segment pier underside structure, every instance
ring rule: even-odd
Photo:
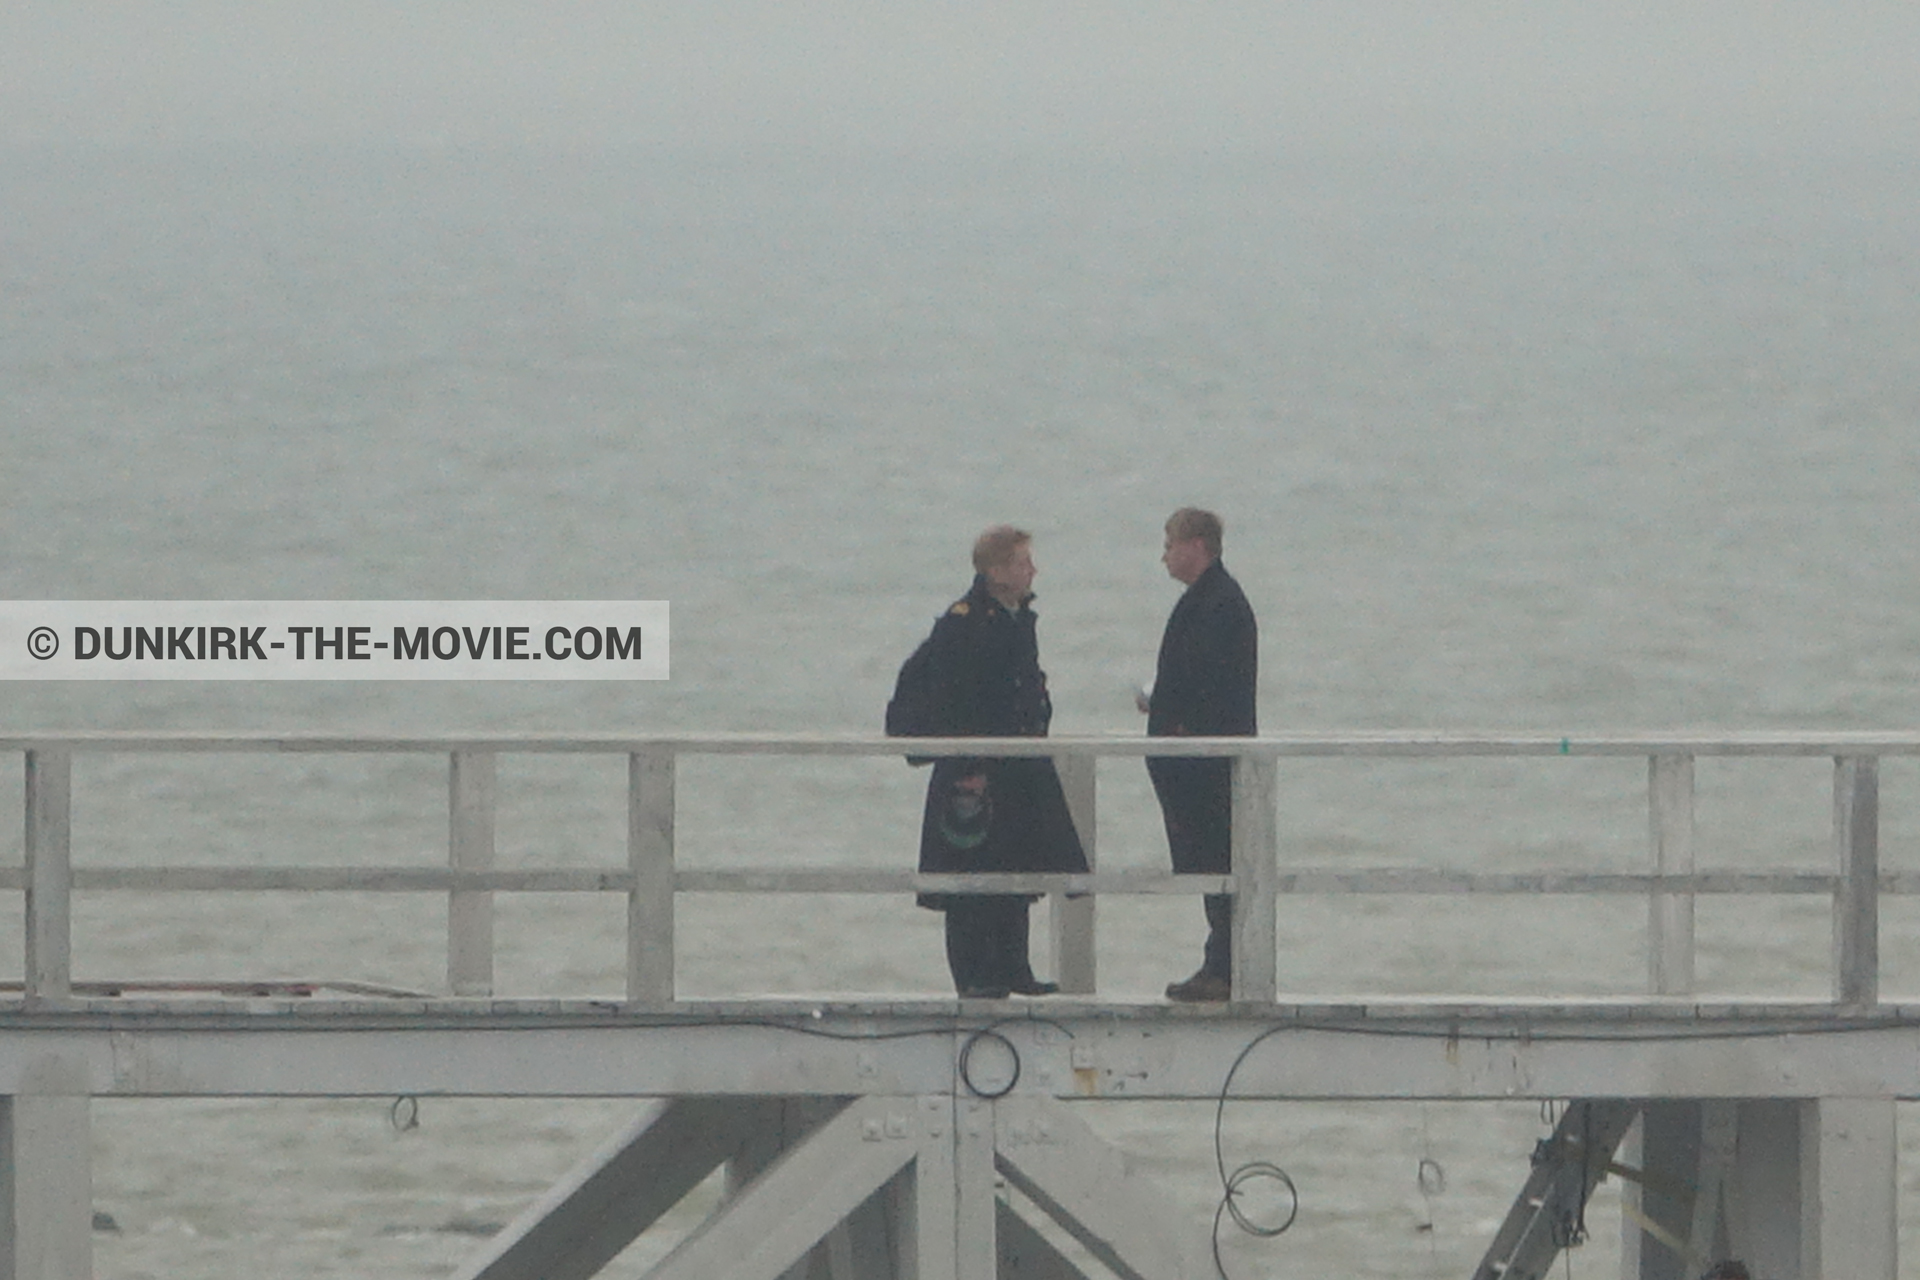
[[[25,901],[25,977],[16,996],[0,995],[0,1280],[81,1280],[92,1275],[89,1110],[94,1098],[468,1096],[645,1099],[636,1118],[483,1246],[458,1274],[469,1280],[593,1277],[693,1189],[724,1171],[719,1205],[647,1273],[662,1280],[948,1280],[1217,1276],[1212,1222],[1190,1220],[1084,1118],[1083,1102],[1539,1100],[1561,1103],[1557,1126],[1515,1174],[1515,1199],[1472,1280],[1539,1280],[1580,1235],[1592,1189],[1611,1178],[1624,1184],[1623,1276],[1640,1280],[1689,1280],[1715,1260],[1737,1257],[1766,1280],[1891,1280],[1897,1274],[1895,1102],[1920,1097],[1920,1008],[1879,997],[1878,902],[1920,886],[1878,868],[1878,758],[1920,753],[1920,741],[1877,736],[1642,741],[1409,738],[1186,740],[1171,750],[1237,757],[1234,876],[961,877],[780,868],[741,874],[675,868],[672,762],[692,751],[881,754],[899,746],[878,738],[373,740],[97,736],[4,743],[25,754],[25,864],[0,876]],[[435,751],[449,757],[449,856],[446,868],[87,868],[71,858],[70,759],[82,751]],[[1280,868],[1272,771],[1286,755],[1639,754],[1649,759],[1649,872],[1526,875]],[[1054,893],[1054,971],[1068,992],[1043,1004],[927,998],[679,999],[673,984],[675,891],[742,891],[904,892],[956,888]],[[1289,999],[1276,990],[1273,901],[1284,892],[1639,893],[1648,899],[1648,991],[1587,999]],[[73,893],[238,889],[440,892],[448,898],[448,993],[428,996],[242,980],[168,992],[74,981],[69,934]],[[1698,872],[1692,860],[1692,760],[1712,753],[1832,756],[1834,867],[1796,872]],[[493,757],[504,751],[614,751],[629,757],[629,860],[623,868],[505,870],[493,864]],[[1102,893],[1235,893],[1234,1001],[1188,1007],[1101,999],[1091,959],[1095,904]],[[1833,903],[1832,999],[1714,1001],[1692,994],[1692,909],[1698,893],[1817,893]],[[497,892],[612,891],[628,897],[628,990],[618,999],[511,1000],[492,992],[491,907]],[[1095,831],[1092,759],[1146,752],[1139,739],[1053,739],[1083,833]],[[980,741],[927,741],[927,752],[983,751]],[[994,753],[1035,754],[1034,740],[1005,740]]]

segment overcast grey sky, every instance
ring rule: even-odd
[[[1106,145],[1120,150],[1361,142],[1392,145],[1807,145],[1896,150],[1920,143],[1920,5],[1666,0],[1662,3],[1222,2],[998,0],[718,0],[545,3],[210,0],[8,0],[0,6],[0,138],[186,141],[210,138],[680,143]]]

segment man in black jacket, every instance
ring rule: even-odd
[[[1154,686],[1142,699],[1150,736],[1223,736],[1256,734],[1257,630],[1255,616],[1241,588],[1221,561],[1223,526],[1217,514],[1194,508],[1181,508],[1166,521],[1163,561],[1172,577],[1188,586],[1169,617],[1160,647]],[[1149,757],[1146,762],[1162,812],[1175,873],[1227,875],[1231,869],[1231,759]],[[1225,1001],[1231,993],[1231,897],[1223,894],[1205,897],[1205,914],[1210,928],[1201,968],[1188,979],[1170,984],[1165,993],[1175,1001]]]
[[[1052,708],[1037,650],[1036,618],[1030,606],[1035,573],[1027,532],[997,525],[981,534],[972,552],[976,576],[969,591],[936,621],[930,640],[931,730],[939,736],[1046,736]],[[1040,756],[989,758],[945,757],[934,763],[924,811],[919,867],[923,873],[1028,872],[1085,872],[1088,866],[1052,759]],[[945,912],[947,957],[956,989],[963,998],[1052,994],[1058,985],[1035,978],[1029,963],[1029,895],[921,894],[920,905]]]

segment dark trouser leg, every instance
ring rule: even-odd
[[[957,991],[982,990],[1004,991],[1031,976],[1028,964],[1028,901],[1018,896],[982,895],[960,895],[947,900],[945,941],[950,971]]]
[[[1223,759],[1184,758],[1149,758],[1147,764],[1162,810],[1174,873],[1226,875],[1231,869],[1231,761]],[[1209,930],[1202,967],[1208,973],[1227,979],[1231,976],[1232,895],[1206,895],[1204,908]]]
[[[1001,923],[1001,952],[1004,974],[1010,987],[1018,987],[1032,982],[1034,978],[1031,967],[1029,948],[1030,929],[1029,918],[1030,903],[1026,898],[1009,896],[996,900],[1004,905]]]
[[[1231,949],[1232,929],[1232,895],[1217,894],[1204,897],[1204,911],[1209,927],[1209,935],[1205,946],[1203,967],[1207,972],[1230,980],[1232,975]]]
[[[1009,988],[1022,985],[1032,980],[1029,955],[1029,901],[1023,897],[1007,895],[987,898],[988,932],[993,940],[991,959],[993,976],[992,986]]]
[[[989,919],[982,917],[981,904],[990,900],[975,896],[956,896],[948,899],[945,911],[945,943],[950,972],[957,991],[977,990],[989,986],[991,979],[993,940],[988,933]]]

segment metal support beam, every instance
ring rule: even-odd
[[[629,895],[627,929],[627,999],[638,1004],[671,1004],[675,995],[674,879],[675,809],[675,757],[670,751],[659,750],[629,755],[628,852],[634,887]]]
[[[1791,1099],[1745,1100],[1737,1104],[1736,1162],[1728,1208],[1729,1255],[1744,1261],[1755,1276],[1790,1280],[1801,1273],[1801,1134],[1803,1101]]]
[[[954,1225],[956,1280],[997,1280],[997,1218],[995,1186],[995,1104],[979,1098],[961,1097],[954,1101]]]
[[[1201,1241],[1196,1231],[1165,1213],[1165,1199],[1136,1176],[1127,1155],[1098,1136],[1063,1104],[1044,1100],[1006,1098],[996,1103],[997,1167],[1010,1183],[1035,1203],[1122,1280],[1155,1280],[1201,1274],[1197,1251]]]
[[[767,1169],[786,1151],[801,1144],[817,1129],[845,1109],[847,1097],[767,1096],[754,1099],[755,1113],[752,1122],[741,1129],[738,1143],[727,1159],[725,1195],[735,1196]]]
[[[1545,1276],[1558,1253],[1584,1241],[1586,1208],[1594,1188],[1600,1184],[1640,1110],[1638,1103],[1616,1099],[1588,1099],[1571,1102],[1551,1137],[1537,1144],[1526,1181],[1473,1274],[1475,1280],[1515,1280]]]
[[[1002,1201],[997,1208],[998,1258],[1000,1280],[1088,1280],[1086,1274],[1068,1259],[1049,1241],[1008,1204]]]
[[[1640,1171],[1623,1194],[1623,1280],[1690,1280],[1715,1262],[1737,1258],[1766,1280],[1892,1280],[1897,1273],[1896,1148],[1894,1105],[1890,1098],[1826,1098],[1680,1101],[1664,1100],[1648,1104],[1641,1148],[1625,1158]]]
[[[92,1197],[90,1107],[83,1064],[50,1055],[37,1062],[21,1093],[0,1098],[0,1280],[92,1280]]]
[[[920,1145],[914,1099],[866,1098],[855,1101],[799,1145],[788,1149],[647,1273],[648,1280],[779,1280],[841,1221],[915,1159]]]
[[[1232,830],[1231,863],[1237,888],[1233,898],[1232,999],[1239,1003],[1272,1003],[1277,997],[1276,942],[1277,843],[1275,759],[1243,754],[1234,758],[1232,786]]]
[[[768,1109],[757,1100],[688,1097],[654,1105],[567,1174],[489,1242],[457,1275],[460,1280],[583,1280],[594,1275],[740,1147],[752,1129],[766,1119]]]
[[[788,1096],[757,1099],[759,1115],[753,1124],[744,1130],[742,1141],[727,1162],[725,1182],[727,1197],[736,1196],[772,1166],[785,1152],[806,1142],[820,1127],[846,1108],[847,1097]],[[815,1280],[829,1265],[834,1234],[845,1235],[843,1221],[805,1257],[788,1268],[780,1280]]]
[[[998,1195],[996,1171],[1122,1280],[1173,1280],[1202,1274],[1200,1232],[1174,1220],[1121,1151],[1102,1140],[1064,1105],[1039,1099],[986,1099],[931,1095],[847,1100],[769,1097],[750,1099],[685,1098],[652,1107],[553,1187],[458,1273],[460,1280],[589,1280],[723,1161],[729,1161],[729,1198],[649,1275],[651,1280],[762,1277],[766,1280],[1079,1280],[1084,1273]]]
[[[1836,757],[1834,785],[1834,843],[1839,881],[1834,893],[1833,934],[1835,1000],[1846,1006],[1871,1006],[1879,1001],[1878,900],[1878,759],[1865,756]]]
[[[1695,771],[1693,757],[1686,755],[1656,755],[1649,757],[1650,841],[1653,873],[1662,876],[1692,876],[1695,870]],[[1695,981],[1695,899],[1692,893],[1655,892],[1649,899],[1649,990],[1656,995],[1692,994]]]
[[[1691,1280],[1703,1269],[1686,1256],[1688,1226],[1693,1218],[1693,1189],[1701,1158],[1701,1102],[1665,1099],[1649,1101],[1641,1111],[1636,1143],[1630,1143],[1620,1162],[1637,1169],[1641,1175],[1623,1187],[1622,1280]]]
[[[958,1254],[958,1182],[956,1166],[956,1101],[950,1096],[928,1095],[918,1099],[919,1141],[912,1178],[907,1180],[895,1203],[898,1220],[909,1225],[910,1247],[905,1250],[899,1280],[959,1280],[961,1273]]]
[[[1895,1105],[1891,1098],[1826,1098],[1802,1103],[1801,1156],[1802,1259],[1799,1280],[1897,1280],[1897,1142]]]
[[[1093,994],[1096,990],[1096,922],[1097,900],[1092,894],[1071,898],[1057,892],[1049,896],[1053,973],[1064,994]],[[1068,755],[1055,758],[1074,827],[1079,835],[1090,871],[1097,869],[1097,808],[1096,757],[1089,755]]]
[[[897,1210],[901,1184],[910,1182],[914,1172],[910,1167],[899,1172],[846,1219],[830,1231],[823,1250],[816,1249],[816,1257],[824,1250],[827,1276],[832,1280],[893,1280],[900,1274],[901,1256],[906,1247]]]
[[[449,865],[456,871],[488,871],[494,866],[497,756],[491,752],[453,752],[450,759],[449,786]],[[490,891],[455,888],[449,892],[448,923],[448,988],[456,996],[491,996],[494,972],[494,899]]]
[[[95,1096],[132,1097],[415,1095],[598,1097],[932,1094],[952,1089],[954,1060],[947,1033],[968,1034],[952,1013],[864,1007],[842,1010],[692,1006],[684,1022],[648,1026],[594,1021],[628,1015],[532,1002],[520,1010],[437,1014],[405,1001],[355,1020],[296,998],[253,1013],[188,1017],[117,1010],[60,1015],[63,1026],[30,1025],[45,1016],[26,1009],[0,1018],[0,1093],[15,1092],[49,1044],[85,1063]],[[1215,1101],[1227,1066],[1278,1018],[1300,1021],[1264,1042],[1234,1073],[1234,1097],[1273,1100],[1454,1100],[1620,1096],[1680,1098],[1854,1096],[1920,1097],[1920,1027],[1897,1022],[1856,1027],[1830,1021],[1835,1006],[1823,1002],[1747,1014],[1701,1006],[1639,1013],[1613,1005],[1578,1019],[1526,1007],[1485,1011],[1353,1006],[1295,1006],[1268,1018],[1194,1016],[1188,1009],[1051,1007],[1046,1020],[1011,1019],[999,1025],[1023,1058],[1017,1095]]]
[[[29,749],[25,754],[25,951],[24,992],[27,999],[63,1000],[71,996],[71,752],[63,749]]]
[[[1733,1185],[1737,1151],[1738,1109],[1736,1102],[1716,1099],[1700,1103],[1700,1160],[1694,1186],[1691,1224],[1687,1236],[1688,1265],[1696,1269],[1717,1259],[1731,1257],[1730,1222],[1738,1193]]]

